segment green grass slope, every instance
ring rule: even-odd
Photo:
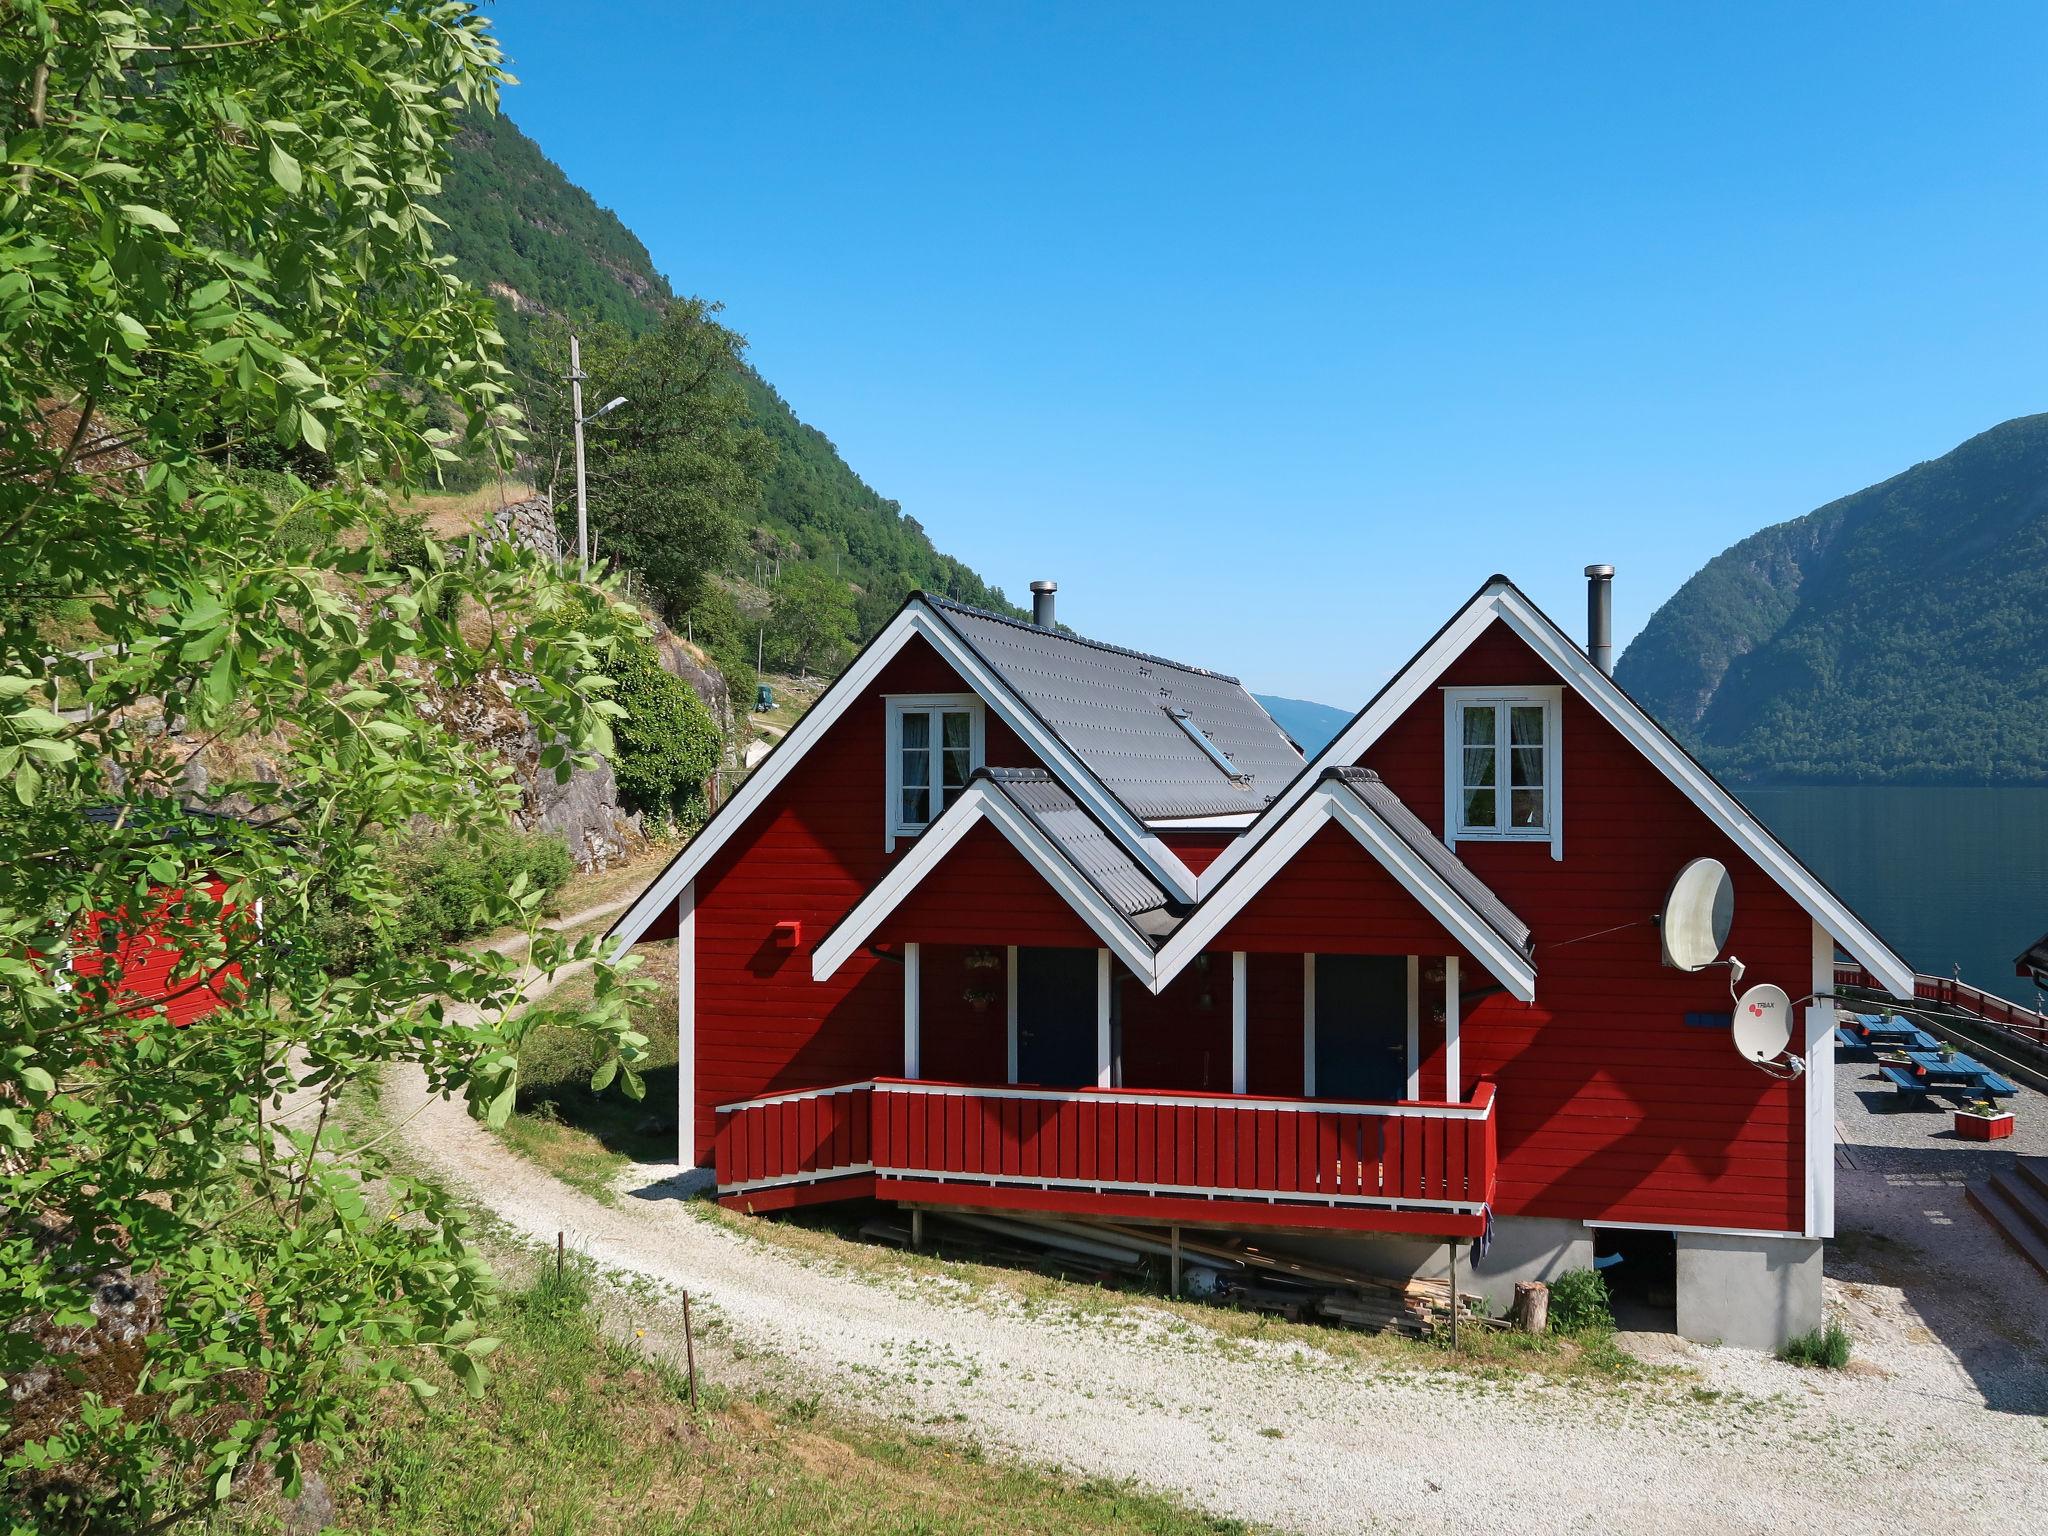
[[[532,331],[537,318],[554,313],[583,324],[609,322],[637,335],[651,327],[675,292],[637,236],[614,214],[573,183],[509,117],[473,118],[458,138],[436,210],[446,222],[438,244],[455,257],[458,274],[495,297],[511,368],[524,377],[534,369]],[[803,422],[768,382],[749,370],[742,378],[754,421],[776,445],[777,457],[756,516],[759,523],[864,593],[861,617],[886,616],[909,590],[920,587],[976,604],[1022,613],[973,569],[939,551],[919,523],[861,479],[823,433]]]
[[[1654,614],[1617,666],[1617,679],[1718,772],[1753,782],[2048,783],[2048,414],[2005,422],[1941,457],[1738,543],[1708,563]]]

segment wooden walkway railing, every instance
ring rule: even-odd
[[[1492,1197],[1497,1155],[1493,1084],[1482,1083],[1470,1103],[1366,1103],[1142,1090],[1051,1089],[895,1079],[880,1079],[762,1097],[720,1108],[715,1157],[720,1197],[846,1180],[845,1196],[877,1192],[912,1199],[908,1186],[948,1185],[954,1203],[974,1203],[970,1188],[1118,1197],[1127,1211],[1131,1200],[1243,1202],[1337,1210],[1374,1208],[1479,1218]],[[811,1197],[837,1197],[821,1187]]]
[[[1954,978],[1915,974],[1915,999],[1960,1010],[2040,1047],[2048,1047],[2048,1016]],[[1838,963],[1835,968],[1836,984],[1888,995],[1885,988],[1860,965],[1853,963]]]

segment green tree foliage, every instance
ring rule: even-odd
[[[366,971],[393,958],[417,956],[490,930],[497,894],[519,886],[547,902],[570,878],[575,866],[564,840],[549,832],[524,833],[508,828],[487,828],[473,835],[390,835],[380,853],[387,888],[404,893],[404,902],[383,921],[372,921],[375,912],[318,888],[309,893],[306,934],[327,967],[351,973]]]
[[[718,765],[721,745],[716,723],[694,690],[662,667],[652,647],[637,638],[624,638],[614,644],[607,671],[617,684],[616,698],[624,713],[614,732],[618,749],[613,764],[619,787],[633,809],[660,814],[679,813],[702,797],[703,787]]]
[[[1745,539],[1711,561],[1656,612],[1619,662],[1617,678],[1711,767],[1736,778],[1769,782],[2048,783],[2048,414],[2012,420],[1896,477]]]
[[[485,1283],[451,1209],[431,1187],[378,1174],[377,1156],[330,1113],[341,1093],[397,1061],[499,1122],[515,1102],[518,1040],[538,1021],[583,1028],[605,1043],[598,1078],[638,1086],[627,977],[600,965],[591,1005],[497,1020],[522,994],[513,961],[438,945],[333,967],[310,941],[315,891],[395,936],[410,894],[379,853],[385,831],[427,822],[453,840],[489,839],[517,802],[509,769],[439,724],[431,703],[468,687],[500,690],[532,719],[558,776],[612,744],[602,656],[634,612],[504,544],[449,557],[428,541],[408,571],[383,558],[384,494],[423,483],[449,450],[423,401],[441,396],[472,443],[502,440],[513,424],[489,308],[435,258],[429,210],[457,108],[488,109],[500,76],[497,48],[471,6],[445,1],[23,0],[0,31],[0,594],[0,983],[0,1375],[0,1476],[13,1529],[156,1531],[226,1495],[262,1460],[295,1488],[304,1449],[344,1442],[344,1379],[483,1385]],[[227,1006],[182,1030],[127,984],[137,959],[163,942],[177,952],[172,988],[218,987]],[[282,770],[217,772],[211,816],[175,797],[188,760],[206,747]],[[257,485],[231,467],[258,442],[293,451],[317,488],[280,473]],[[484,888],[479,922],[538,922],[537,891]],[[140,1338],[95,1333],[95,1313],[124,1284],[139,1298]],[[596,949],[539,938],[541,967]],[[81,615],[51,647],[51,614]],[[481,624],[441,619],[457,599]]]
[[[839,671],[850,655],[858,621],[854,605],[844,585],[816,566],[793,566],[774,582],[771,590],[772,604],[764,641],[769,661],[786,670],[807,670],[829,674]]]
[[[521,379],[531,419],[565,419],[554,392],[567,367],[550,321],[573,323],[587,341],[605,327],[630,340],[656,327],[674,295],[640,241],[612,214],[574,184],[509,120],[497,118],[467,122],[454,147],[454,165],[434,206],[449,225],[441,245],[456,255],[456,270],[479,287],[495,287],[511,365]],[[862,635],[872,633],[918,587],[1005,613],[1023,613],[971,568],[937,550],[922,527],[850,469],[827,436],[801,421],[771,385],[742,363],[731,374],[744,392],[746,420],[766,436],[775,451],[752,517],[857,591]],[[611,397],[598,393],[590,408]]]
[[[735,379],[745,342],[716,321],[717,307],[689,298],[672,303],[657,327],[636,340],[609,326],[596,332],[582,352],[585,415],[593,415],[608,401],[624,396],[628,403],[594,421],[585,433],[590,516],[602,559],[641,573],[671,618],[688,611],[700,597],[705,577],[738,554],[773,451],[764,435],[747,424],[745,399]],[[575,538],[573,415],[567,390],[553,384],[535,396],[550,402],[531,419],[536,475],[552,496],[566,541]],[[547,328],[538,354],[551,371],[567,373],[567,332],[556,322]]]

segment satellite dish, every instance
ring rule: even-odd
[[[1733,1023],[1734,1040],[1738,1051],[1748,1060],[1761,1063],[1773,1062],[1785,1052],[1791,1038],[1792,1002],[1783,988],[1769,984],[1762,984],[1748,989],[1736,999]]]
[[[1673,883],[1659,917],[1664,964],[1690,973],[1701,970],[1718,960],[1731,930],[1734,904],[1733,885],[1723,864],[1712,858],[1698,858],[1685,865]]]

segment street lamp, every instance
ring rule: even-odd
[[[571,364],[569,379],[572,389],[572,413],[574,417],[574,435],[579,567],[583,578],[588,579],[589,549],[583,428],[627,403],[626,397],[616,397],[586,418],[582,410],[582,385],[587,376],[580,368],[580,340],[572,336],[570,340]]]

